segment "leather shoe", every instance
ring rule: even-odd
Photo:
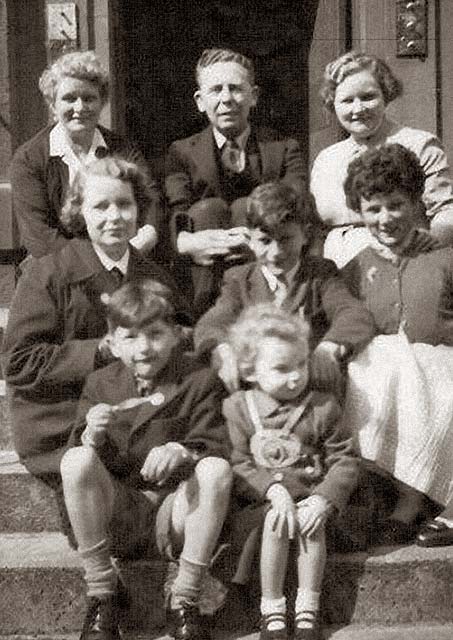
[[[432,520],[424,523],[420,529],[416,537],[416,545],[424,547],[432,547],[453,545],[453,527],[451,527],[439,520]]]
[[[175,640],[211,640],[211,634],[201,615],[197,606],[186,604],[181,607],[176,609],[167,609],[167,622],[169,626],[169,636]]]
[[[288,634],[286,626],[286,615],[282,613],[276,612],[261,616],[259,640],[288,640]],[[283,624],[285,627],[278,629],[269,629],[269,626],[273,621],[277,621]]]
[[[119,629],[118,618],[119,606],[116,594],[105,598],[87,597],[87,607],[80,637],[80,640],[121,640],[122,636]]]

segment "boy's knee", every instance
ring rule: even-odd
[[[193,232],[210,229],[227,228],[230,226],[230,213],[228,204],[222,198],[206,198],[195,203],[191,206],[187,213],[193,223]]]
[[[227,492],[229,493],[231,489],[233,478],[232,470],[227,460],[215,457],[206,457],[199,462],[195,469],[195,474],[199,487],[207,489],[214,494],[221,494]]]
[[[90,447],[79,446],[69,449],[64,455],[60,464],[60,468],[63,484],[86,484],[96,479],[99,475],[102,464],[94,449]]]

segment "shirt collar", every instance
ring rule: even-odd
[[[271,292],[275,292],[279,285],[279,279],[266,265],[262,265],[261,268],[262,273],[271,291]],[[283,274],[285,277],[288,286],[292,283],[292,282],[296,273],[300,266],[300,261],[297,261],[295,265],[287,272]]]
[[[119,269],[124,276],[128,275],[127,274],[127,270],[130,254],[129,248],[127,248],[125,253],[119,261],[115,261],[110,258],[102,249],[97,246],[93,244],[93,248],[103,266],[107,271],[111,271],[115,267]]]
[[[62,124],[58,122],[49,133],[49,152],[50,156],[56,156],[64,158],[71,158],[74,154],[74,153],[68,141],[66,133]],[[107,149],[107,146],[103,137],[99,129],[97,127],[94,132],[92,143],[86,158],[91,158],[95,157],[96,150],[100,147]]]
[[[244,150],[246,146],[250,133],[250,126],[248,125],[244,131],[238,136],[234,139],[238,146],[239,146],[240,150]],[[214,127],[213,130],[213,134],[218,148],[222,149],[227,141],[226,137]]]

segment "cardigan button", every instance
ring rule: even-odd
[[[284,478],[283,473],[279,472],[278,472],[274,474],[274,478],[277,482],[281,482]]]

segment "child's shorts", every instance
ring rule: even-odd
[[[179,555],[174,546],[171,536],[172,509],[176,492],[174,488],[155,491],[147,490],[139,490],[115,479],[116,494],[112,520],[109,524],[109,535],[111,554],[116,557],[123,558],[154,558],[163,556],[169,559],[174,559]]]

